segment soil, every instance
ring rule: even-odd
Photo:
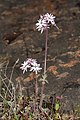
[[[9,63],[7,71],[8,76],[9,75],[12,67],[18,58],[19,58],[19,63],[16,65],[15,70],[13,76],[14,80],[19,77],[23,77],[22,72],[19,68],[22,62],[26,60],[29,56],[30,57],[37,59],[39,63],[41,63],[42,68],[44,65],[44,61],[45,41],[45,33],[42,34],[36,30],[36,26],[35,25],[38,19],[39,19],[39,15],[41,15],[45,13],[51,13],[56,16],[56,20],[55,18],[56,23],[59,28],[59,30],[53,27],[52,26],[50,30],[49,28],[48,49],[47,65],[48,77],[48,83],[45,88],[45,93],[52,95],[56,94],[62,96],[63,105],[65,110],[67,111],[73,109],[78,105],[80,105],[80,0],[39,0],[0,0],[0,63],[7,63],[8,60],[10,62]],[[22,83],[23,85],[24,86],[29,86],[29,84],[27,85],[27,80],[26,80]]]

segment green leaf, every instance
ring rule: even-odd
[[[55,105],[55,109],[56,111],[59,110],[60,105],[58,104],[60,103],[56,103]]]

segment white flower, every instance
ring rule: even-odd
[[[38,26],[35,28],[39,30],[37,31],[41,31],[41,33],[47,28],[49,28],[50,24],[54,25],[55,27],[56,25],[54,20],[55,18],[56,17],[51,14],[47,13],[46,14],[42,16],[43,15],[40,15],[40,19],[39,19],[37,24],[36,22],[36,26]]]
[[[36,59],[28,58],[26,62],[27,62],[27,64],[31,65],[32,63],[36,63],[37,62]]]
[[[20,65],[23,65],[19,68],[23,70],[23,74],[28,71],[26,70],[31,67],[26,60],[25,62],[24,60],[24,63]]]
[[[37,64],[37,63],[36,59],[29,58],[25,61],[24,62],[24,63],[20,65],[23,65],[19,68],[23,71],[23,75],[26,71],[27,73],[28,68],[30,72],[31,71],[32,71],[36,73],[36,74],[43,68],[40,68],[40,64]]]
[[[39,73],[42,68],[40,68],[40,64],[35,63],[35,65],[34,63],[30,70],[31,71],[36,72],[34,73],[38,74],[38,71]]]
[[[55,26],[56,25],[54,20],[55,18],[56,17],[51,14],[47,13],[43,16],[46,16],[44,17],[48,23],[50,23]]]
[[[37,28],[35,28],[39,30],[37,31],[41,31],[41,33],[47,28],[49,28],[49,26],[47,25],[45,20],[43,19],[44,20],[41,19],[37,21],[39,22],[37,23],[36,24]]]

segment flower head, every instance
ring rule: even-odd
[[[28,71],[26,70],[31,67],[26,60],[25,62],[24,60],[24,63],[20,65],[23,65],[19,68],[23,70],[23,74]]]
[[[42,68],[40,68],[40,64],[35,63],[35,65],[34,63],[30,70],[31,71],[36,72],[34,73],[38,74],[38,71],[39,73]]]
[[[29,58],[25,61],[24,62],[24,63],[20,65],[23,65],[19,68],[22,70],[23,70],[23,75],[26,71],[27,73],[28,68],[30,72],[31,71],[32,71],[36,73],[37,75],[38,71],[39,73],[42,68],[40,68],[40,64],[37,64],[37,63],[36,59]]]
[[[43,19],[44,20],[40,19],[39,18],[38,23],[36,23],[37,28],[35,28],[39,30],[37,31],[41,31],[41,33],[47,28],[49,28],[49,26],[47,25],[45,20]]]
[[[54,20],[55,18],[56,17],[51,14],[48,13],[44,15],[46,17],[44,17],[46,20],[46,22],[50,23],[55,26],[56,25]]]
[[[54,20],[55,18],[56,17],[51,14],[47,13],[43,15],[40,15],[40,20],[39,18],[38,23],[36,23],[37,28],[35,28],[39,30],[37,31],[41,31],[41,33],[47,28],[49,28],[50,24],[54,25],[55,27],[56,25]]]

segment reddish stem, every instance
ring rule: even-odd
[[[47,60],[47,48],[48,36],[48,29],[46,27],[46,35],[45,48],[45,55],[44,68],[44,76],[46,72]],[[43,79],[42,84],[41,93],[40,106],[41,107],[42,107],[43,101],[43,97],[44,89],[45,81]]]
[[[47,62],[46,63],[47,60],[47,48],[48,36],[48,29],[46,27],[46,35],[45,48],[45,55],[44,68],[44,76],[46,72],[46,68]]]

